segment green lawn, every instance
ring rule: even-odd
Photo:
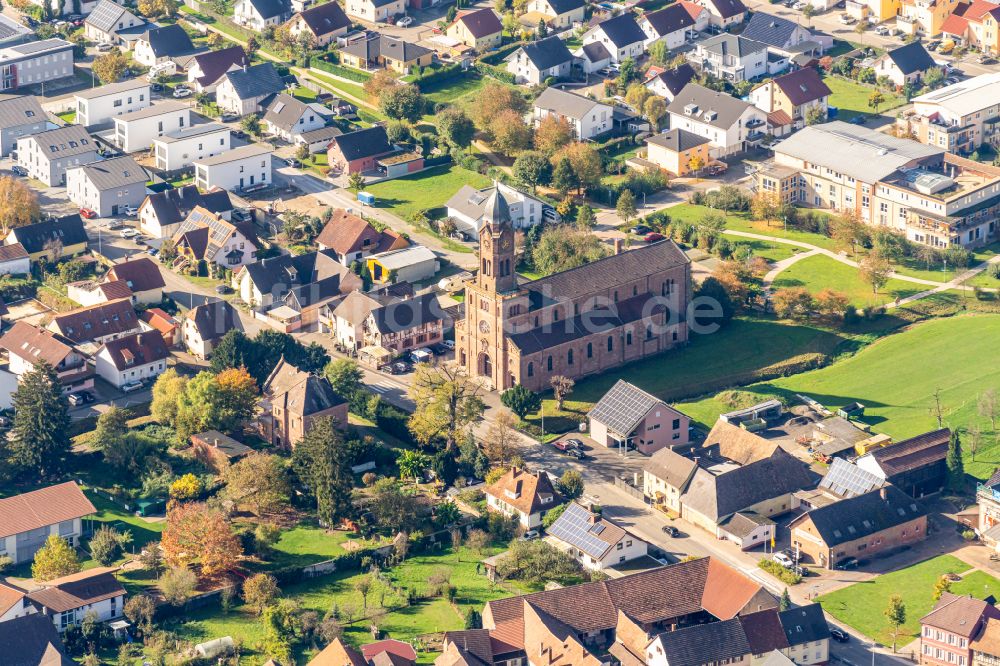
[[[128,550],[140,549],[149,542],[158,540],[165,524],[164,522],[149,522],[125,510],[119,505],[92,491],[88,490],[84,492],[98,511],[90,519],[115,527],[120,531],[127,529],[132,532],[132,542]]]
[[[554,401],[546,400],[543,407],[546,412],[546,431],[553,432],[575,428],[590,408],[619,379],[624,378],[645,390],[667,401],[719,391],[725,388],[747,382],[745,378],[772,374],[774,366],[794,358],[834,354],[845,339],[838,334],[805,325],[756,319],[735,319],[730,325],[711,335],[692,335],[688,346],[578,381],[563,413],[557,412]],[[540,425],[538,415],[528,417],[529,424]]]
[[[451,103],[463,97],[477,93],[484,86],[485,78],[471,71],[463,76],[453,78],[434,85],[425,86],[423,92],[428,99],[436,103]]]
[[[749,247],[755,256],[760,256],[770,263],[774,263],[790,257],[798,253],[806,252],[807,250],[787,244],[776,242],[759,240],[730,236],[728,240],[735,245],[741,245]]]
[[[315,102],[317,97],[317,93],[311,89],[301,86],[296,86],[292,91],[292,96],[301,101],[308,103]]]
[[[76,111],[74,110],[69,110],[55,115],[59,118],[69,124],[75,123]]]
[[[937,427],[932,410],[935,389],[939,389],[944,422],[952,426],[967,426],[977,418],[976,405],[979,394],[986,389],[1000,387],[1000,364],[996,364],[996,340],[1000,338],[1000,315],[976,314],[929,320],[875,342],[851,357],[820,369],[745,387],[747,391],[763,394],[781,394],[794,401],[795,393],[806,394],[833,410],[856,400],[866,405],[864,421],[872,425],[875,431],[888,433],[897,440],[917,435]],[[987,478],[1000,463],[1000,446],[990,431],[989,422],[979,418],[985,433],[984,440],[973,462],[967,442],[965,448],[965,471],[978,479]],[[711,397],[680,404],[679,409],[703,424],[712,424],[727,407]],[[724,361],[729,350],[724,348],[718,355]]]
[[[892,645],[891,628],[883,614],[892,594],[899,594],[905,602],[907,621],[901,628],[897,644],[903,646],[919,635],[919,619],[930,611],[934,604],[932,596],[934,585],[941,575],[948,573],[964,573],[972,567],[951,555],[941,555],[896,572],[881,575],[869,581],[858,583],[822,596],[817,599],[824,609],[839,620],[883,644]],[[967,594],[980,598],[1000,593],[1000,580],[980,571],[974,571],[952,586],[952,593]]]
[[[282,531],[278,540],[272,548],[274,553],[269,557],[268,568],[279,569],[295,566],[300,567],[327,560],[346,552],[342,546],[347,541],[358,538],[356,534],[342,530],[328,531],[317,526],[300,525],[290,529]]]
[[[318,82],[334,91],[353,97],[358,100],[368,102],[368,96],[363,87],[358,84],[345,81],[321,74],[316,71],[310,71],[309,76]]]
[[[832,93],[829,99],[829,105],[837,108],[840,112],[838,119],[845,121],[858,114],[868,115],[875,112],[868,104],[869,99],[876,88],[834,76],[828,76],[823,79],[830,89]],[[885,102],[877,108],[880,113],[893,109],[904,104],[906,99],[887,91],[882,91]]]
[[[487,177],[454,165],[447,165],[432,168],[420,173],[367,186],[365,190],[376,196],[376,207],[387,208],[404,219],[420,211],[441,208],[462,186],[467,184],[477,188],[487,187],[492,183]]]
[[[772,285],[774,289],[793,287],[804,287],[813,294],[827,288],[846,294],[852,303],[860,307],[864,306],[889,302],[897,297],[902,298],[926,290],[925,286],[892,278],[874,297],[870,286],[859,277],[859,270],[823,255],[814,255],[796,262],[777,275]]]
[[[826,249],[835,250],[837,246],[832,239],[822,234],[796,230],[792,228],[785,229],[784,225],[780,222],[751,221],[746,213],[729,214],[726,218],[726,225],[727,229],[764,235],[807,243]],[[690,204],[682,204],[664,210],[672,219],[698,223],[708,212],[720,212],[707,207]],[[740,240],[735,236],[731,236],[729,240],[736,241]]]

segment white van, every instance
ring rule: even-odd
[[[177,72],[177,65],[172,61],[167,61],[167,62],[156,64],[149,69],[147,76],[148,81],[152,82],[161,74],[168,76],[174,76]]]

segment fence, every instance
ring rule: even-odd
[[[643,502],[643,503],[647,503],[647,499],[641,489],[632,485],[622,478],[616,476],[614,479],[614,485],[634,498]]]

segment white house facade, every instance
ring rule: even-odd
[[[209,190],[215,186],[225,190],[236,191],[270,185],[272,181],[271,147],[260,144],[252,144],[215,156],[195,161],[195,183],[201,190]]]
[[[106,122],[112,118],[148,108],[151,104],[150,98],[151,94],[150,83],[139,79],[132,79],[125,82],[103,86],[75,93],[76,123],[85,126],[95,125]]]
[[[191,126],[191,111],[187,104],[177,101],[167,101],[145,109],[127,114],[113,119],[115,127],[114,140],[116,145],[126,153],[150,150],[153,140],[169,132],[181,131]]]

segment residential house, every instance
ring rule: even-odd
[[[191,440],[194,456],[209,468],[220,474],[233,464],[253,453],[254,450],[229,436],[216,430],[212,430],[192,435]]]
[[[332,216],[315,240],[320,251],[332,251],[338,262],[348,267],[354,262],[371,255],[407,247],[410,243],[397,233],[388,228],[378,231],[366,220],[345,209],[336,209]]]
[[[287,21],[291,15],[291,7],[287,0],[238,0],[234,6],[233,21],[238,24],[256,32],[262,32],[269,26],[279,26]]]
[[[1000,72],[977,76],[913,98],[913,115],[905,116],[897,123],[904,124],[903,129],[922,143],[954,153],[964,153],[971,152],[983,144],[1000,145],[1000,125],[991,121],[1000,111]]]
[[[581,23],[585,20],[586,10],[586,2],[582,0],[528,0],[525,11],[529,14],[538,14],[544,17],[548,25],[554,28],[568,28]]]
[[[434,51],[414,43],[404,41],[392,36],[377,33],[366,38],[355,40],[340,50],[342,61],[345,65],[366,70],[382,67],[403,74],[408,74],[416,68],[428,67],[433,63]]]
[[[768,52],[767,45],[738,35],[723,33],[696,43],[694,53],[691,59],[701,65],[702,71],[722,79],[736,83],[752,80],[769,74]]]
[[[55,261],[56,257],[65,258],[74,257],[87,251],[88,239],[82,219],[78,213],[52,218],[13,229],[4,240],[5,245],[20,244],[28,254],[32,262],[42,260]]]
[[[149,258],[143,256],[134,259],[130,259],[114,264],[108,271],[105,280],[122,280],[133,293],[133,303],[147,305],[160,303],[162,300],[165,283],[158,264]]]
[[[583,72],[587,74],[592,74],[596,72],[603,71],[611,65],[611,54],[604,44],[599,41],[595,41],[582,45],[574,54],[575,58],[574,63],[579,62]]]
[[[678,628],[658,634],[647,647],[645,664],[649,666],[707,666],[717,663],[736,664],[740,666],[749,666],[752,652],[740,619],[733,619]]]
[[[526,529],[533,529],[541,526],[544,514],[563,503],[564,499],[556,490],[548,474],[544,472],[533,473],[513,466],[493,483],[485,488],[488,509],[517,519],[519,525]]]
[[[498,182],[495,186],[479,189],[466,184],[446,202],[447,216],[455,222],[459,231],[474,239],[478,239],[481,230],[486,222],[487,204],[494,192],[499,191],[507,202],[511,225],[515,229],[528,229],[542,222],[546,217],[547,206],[542,200],[503,183]]]
[[[951,431],[947,428],[941,428],[897,443],[887,447],[876,449],[858,458],[856,462],[858,467],[882,478],[900,489],[910,496],[916,498],[939,492],[945,487],[948,475],[946,460]]]
[[[303,133],[323,127],[326,123],[328,110],[318,104],[307,104],[285,93],[279,93],[268,106],[262,120],[263,126],[266,132],[288,142],[292,142],[299,138]]]
[[[754,12],[750,18],[741,34],[744,38],[762,43],[783,54],[806,53],[819,54],[824,50],[816,37],[807,28],[789,19],[761,12]]]
[[[435,292],[428,292],[402,301],[395,301],[370,312],[362,327],[365,347],[370,347],[380,352],[388,352],[394,356],[402,355],[415,349],[440,343],[443,339],[444,322],[446,316],[438,304]],[[364,361],[365,351],[364,347],[359,354]]]
[[[592,99],[553,87],[548,87],[536,99],[533,104],[533,118],[536,125],[547,116],[554,116],[569,123],[580,140],[587,140],[610,131],[613,127],[614,107],[596,101]]]
[[[908,84],[915,85],[919,83],[924,75],[929,69],[937,67],[933,59],[919,41],[915,41],[887,51],[881,56],[877,58],[873,66],[878,77],[887,76],[895,85],[902,87]],[[998,7],[998,15],[1000,15],[1000,7]]]
[[[704,17],[698,26],[696,19],[684,4],[677,2],[659,10],[645,14],[639,19],[639,24],[646,37],[645,43],[647,47],[655,42],[664,41],[669,49],[673,50],[683,46],[692,32],[706,28],[708,20],[706,11],[697,11],[697,17]]]
[[[671,129],[681,129],[710,140],[710,156],[717,157],[738,153],[755,145],[764,137],[763,129],[766,123],[766,114],[755,106],[724,93],[715,91],[690,82],[668,107]]]
[[[69,657],[52,622],[42,614],[34,613],[0,623],[0,645],[4,645],[4,658],[12,666],[73,666],[77,663]]]
[[[367,265],[373,281],[378,284],[391,284],[403,282],[414,283],[429,279],[435,275],[440,269],[440,263],[436,254],[425,246],[410,246],[373,255],[367,258]]]
[[[66,283],[67,298],[83,306],[87,307],[124,298],[131,299],[133,295],[126,283],[120,280],[115,280],[104,282],[94,279]]]
[[[42,109],[38,100],[34,95],[5,95],[0,97],[0,156],[7,156],[16,148],[17,142],[20,138],[44,131],[47,127],[47,115]]]
[[[324,2],[296,14],[287,24],[290,34],[298,40],[302,34],[307,34],[316,46],[321,48],[329,45],[338,37],[345,35],[351,27],[351,22],[338,2]]]
[[[647,555],[647,543],[623,528],[614,521],[590,510],[577,502],[570,502],[560,516],[546,529],[547,541],[556,541],[554,545],[570,554],[585,568],[592,571],[600,571]]]
[[[15,243],[8,245],[0,245],[0,275],[27,275],[30,271],[30,257],[24,247],[19,243]]]
[[[286,85],[271,62],[265,62],[253,66],[225,72],[216,89],[216,101],[221,111],[243,116],[258,112],[271,96],[283,91]]]
[[[1000,7],[993,3],[985,0],[974,0],[970,2],[946,2],[941,0],[942,9],[950,8],[951,12],[941,24],[941,37],[950,38],[958,44],[977,49],[982,52],[995,55],[1000,53]]]
[[[362,654],[346,643],[341,638],[337,637],[308,662],[307,666],[368,666],[368,662]],[[390,665],[395,666],[392,662],[388,662]]]
[[[61,633],[70,627],[83,623],[86,614],[96,615],[97,622],[105,622],[122,617],[126,591],[114,574],[117,568],[98,567],[43,582],[39,587],[28,592],[26,596],[30,602],[40,608],[41,614],[49,617],[57,630]]]
[[[257,189],[270,185],[272,181],[272,147],[265,144],[248,144],[218,155],[203,158],[193,161],[195,172],[195,184],[200,190],[220,189],[234,191]]]
[[[146,234],[154,238],[168,238],[173,237],[180,225],[196,207],[200,207],[226,220],[230,220],[233,205],[228,192],[219,188],[202,194],[195,185],[186,185],[181,187],[149,194],[139,208],[139,228]]]
[[[779,611],[779,620],[786,635],[788,649],[781,652],[796,664],[802,666],[826,665],[830,660],[830,630],[821,605],[817,603],[812,603]]]
[[[353,291],[337,304],[334,309],[327,314],[327,321],[337,343],[350,350],[355,352],[364,346],[364,324],[372,310],[382,307],[382,303],[372,296],[359,291]]]
[[[5,15],[0,17],[0,47],[5,46],[20,44],[30,41],[36,34],[32,28],[16,20],[10,16]]]
[[[151,140],[157,169],[164,171],[176,171],[189,168],[195,161],[229,152],[231,145],[231,128],[225,125],[214,123],[206,123],[168,132]]]
[[[921,33],[929,38],[939,36],[947,20],[959,6],[959,0],[901,0],[895,25],[905,33],[912,34]]]
[[[332,168],[347,174],[371,171],[376,169],[376,161],[380,158],[394,152],[396,148],[389,142],[384,126],[376,125],[369,128],[343,134],[334,138],[328,149],[328,163]]]
[[[893,552],[926,539],[927,511],[923,506],[893,485],[886,485],[875,490],[815,508],[796,517],[789,524],[792,543],[803,560],[831,570],[849,558],[863,560]]]
[[[64,394],[93,388],[95,371],[87,355],[76,347],[73,341],[45,329],[37,327],[19,320],[0,338],[0,347],[8,352],[8,370],[17,379],[34,369],[36,363],[43,360],[53,368]]]
[[[684,63],[672,69],[660,69],[646,79],[645,85],[653,94],[665,98],[668,104],[682,91],[684,87],[697,76],[691,64]]]
[[[472,11],[460,12],[456,18],[445,30],[445,35],[478,52],[485,52],[500,45],[503,27],[500,19],[492,9],[488,7]]]
[[[282,358],[261,387],[263,414],[260,421],[263,436],[273,445],[293,448],[307,434],[318,419],[328,417],[333,419],[339,427],[346,427],[348,417],[348,405],[346,399],[336,393],[326,378],[300,370]]]
[[[347,15],[353,18],[371,23],[386,23],[390,17],[398,16],[404,14],[406,9],[406,0],[349,0],[345,7]]]
[[[146,21],[128,9],[110,0],[100,0],[84,21],[84,34],[88,41],[109,43],[115,45],[124,45],[126,41],[126,35],[133,40],[137,38],[139,32],[145,29]]]
[[[585,33],[582,38],[583,46],[594,43],[600,43],[610,56],[610,62],[618,64],[628,58],[637,58],[643,54],[647,37],[643,30],[636,21],[632,13],[627,12],[599,23]]]
[[[192,84],[195,91],[199,93],[214,93],[226,72],[241,70],[250,64],[243,47],[236,45],[221,49],[202,53],[194,55],[186,69],[188,83]]]
[[[1000,522],[1000,468],[998,467],[987,481],[977,484],[978,526],[977,532],[982,540],[992,548],[996,550],[1000,541],[1000,528],[997,527]]]
[[[12,558],[14,564],[32,561],[36,552],[42,547],[49,536],[55,535],[65,539],[73,546],[79,546],[83,535],[82,519],[96,513],[96,509],[84,494],[76,482],[71,481],[0,499],[0,553]],[[14,326],[27,325],[19,322]]]
[[[188,103],[177,100],[168,100],[148,108],[126,114],[112,119],[115,127],[113,142],[126,153],[150,150],[155,139],[162,137],[166,133],[180,131],[191,127],[191,108]]]
[[[180,324],[176,318],[159,308],[151,307],[140,313],[141,324],[144,331],[149,330],[154,330],[159,332],[168,348],[172,348],[181,342],[180,329]]]
[[[526,44],[520,47],[506,58],[507,66],[507,71],[514,75],[516,83],[538,85],[549,78],[564,79],[569,77],[572,69],[573,57],[563,40],[554,35],[538,41]]]
[[[69,199],[79,207],[93,210],[99,217],[107,217],[123,215],[127,207],[137,208],[146,199],[146,183],[149,178],[144,169],[138,165],[132,157],[124,156],[66,169],[66,192]]]
[[[682,176],[694,171],[699,170],[710,163],[712,159],[710,154],[711,144],[708,138],[680,129],[672,129],[646,138],[647,150],[645,159],[660,168],[677,176]]]
[[[987,622],[1000,622],[1000,610],[990,602],[975,598],[970,595],[959,595],[945,591],[929,613],[920,619],[921,630],[920,639],[920,664],[926,666],[970,666],[973,662],[973,648],[972,643],[986,626]]]
[[[220,300],[196,306],[185,313],[181,328],[182,339],[189,352],[202,359],[208,359],[216,344],[228,331],[233,330],[243,331],[243,325],[238,313],[232,305],[225,301]]]
[[[413,646],[408,643],[393,639],[384,639],[360,646],[362,657],[375,666],[416,666],[417,656]]]
[[[108,122],[114,117],[148,108],[151,104],[151,84],[143,78],[136,78],[117,83],[93,88],[74,93],[76,113],[75,123],[82,126],[100,125]]]
[[[234,270],[240,266],[252,262],[260,244],[251,222],[229,222],[217,215],[197,205],[178,228],[172,239],[180,257],[191,262],[203,261]]]
[[[71,167],[89,163],[99,159],[98,146],[82,125],[70,125],[19,138],[17,142],[17,164],[26,169],[29,177],[38,180],[49,187],[66,185],[66,170]]]
[[[193,44],[185,29],[178,23],[149,29],[138,39],[133,50],[133,57],[139,64],[148,67],[164,63],[180,56],[192,54],[195,49]]]
[[[761,546],[767,546],[773,542],[776,534],[776,525],[775,521],[754,511],[749,510],[737,512],[719,525],[719,538],[731,541],[738,545],[742,551],[748,551]]]
[[[678,517],[681,512],[681,496],[687,488],[694,473],[698,467],[697,462],[680,454],[669,448],[662,448],[654,453],[643,467],[643,494],[652,500],[652,506]]]
[[[973,656],[971,662],[972,666],[994,666],[1000,657],[1000,620],[992,617],[987,617],[979,633],[970,643]]]
[[[109,341],[137,333],[142,330],[130,298],[123,298],[87,307],[79,308],[54,315],[46,328],[70,340],[77,345],[94,344],[95,348]]]
[[[594,406],[588,414],[590,436],[597,444],[626,451],[633,448],[646,455],[650,455],[665,447],[676,448],[689,445],[689,417],[669,406],[661,400],[624,380],[620,379]]]
[[[125,384],[140,381],[151,381],[165,371],[170,353],[162,336],[158,331],[145,331],[140,333],[112,340],[104,344],[95,355],[95,366],[97,374],[114,386],[120,389]]]
[[[832,460],[829,469],[820,482],[819,489],[836,501],[845,498],[854,497],[882,487],[886,483],[883,478],[859,468],[853,463],[843,458],[837,457]]]
[[[312,155],[322,153],[326,154],[329,146],[335,138],[344,133],[335,125],[329,125],[318,129],[305,132],[297,136],[294,142],[296,146],[306,145],[309,151]]]
[[[742,23],[746,18],[748,11],[746,7],[741,0],[695,0],[695,3],[705,8],[709,13],[710,24],[720,28],[725,28]]]
[[[781,113],[795,128],[827,119],[828,102],[831,91],[815,68],[805,67],[774,78],[754,88],[750,94],[750,102],[771,116]]]
[[[10,92],[24,85],[40,85],[74,76],[74,44],[59,37],[37,41],[32,41],[0,49],[0,93]]]

